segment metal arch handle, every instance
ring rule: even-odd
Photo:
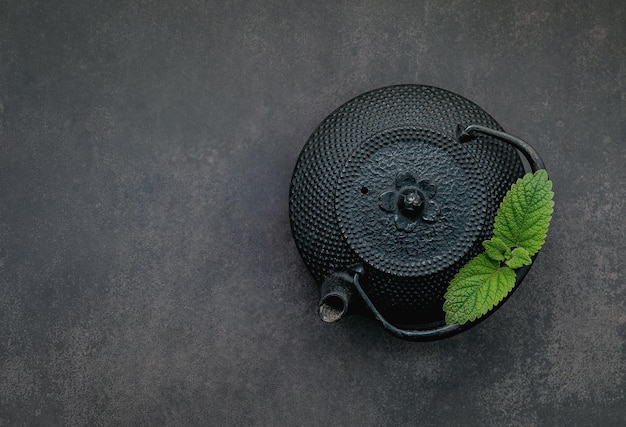
[[[355,273],[353,277],[353,285],[359,295],[376,320],[378,320],[386,331],[397,337],[409,340],[422,341],[438,339],[447,336],[453,335],[461,331],[461,326],[457,323],[449,325],[438,326],[430,329],[419,330],[403,329],[395,326],[385,319],[383,315],[378,311],[359,283],[359,273]]]
[[[482,133],[502,140],[512,145],[523,153],[528,161],[533,172],[535,172],[540,169],[545,169],[545,165],[539,154],[531,145],[519,138],[501,131],[496,130],[480,125],[469,125],[464,130],[460,124],[457,129],[459,142],[466,142],[472,139],[475,133]]]
[[[461,325],[457,323],[453,324],[446,324],[438,326],[434,326],[428,329],[405,329],[395,326],[385,319],[383,315],[378,311],[371,300],[367,295],[360,284],[359,277],[363,272],[362,268],[357,268],[351,271],[352,283],[354,288],[357,292],[369,311],[383,327],[388,332],[396,337],[414,341],[426,341],[439,339],[449,337],[457,334],[481,322],[492,315],[515,291],[530,269],[531,265],[527,265],[519,269],[516,273],[516,284],[512,291],[493,309],[480,318],[472,322]],[[533,263],[536,258],[537,254],[532,257]],[[347,280],[349,276],[344,278]]]
[[[372,314],[381,324],[386,331],[397,337],[409,340],[420,341],[433,340],[457,334],[466,328],[457,323],[453,324],[446,324],[439,326],[435,326],[429,329],[405,329],[395,326],[384,318],[367,295],[360,284],[359,278],[363,271],[361,267],[353,270],[352,284],[368,309]],[[529,144],[521,139],[501,131],[496,130],[480,125],[470,125],[464,128],[459,125],[457,132],[459,141],[463,143],[473,139],[475,133],[482,133],[496,138],[508,143],[521,151],[528,161],[531,168],[532,172],[545,168],[545,164],[536,150]],[[516,285],[522,280],[527,273],[530,266],[526,266],[517,272]],[[492,310],[487,316],[484,316],[482,320],[491,314],[496,310]],[[508,299],[511,294],[510,294],[504,299]]]

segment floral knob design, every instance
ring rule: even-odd
[[[437,216],[439,212],[439,208],[437,204],[434,200],[437,188],[431,181],[424,179],[418,181],[414,174],[407,172],[397,174],[395,181],[395,188],[385,192],[380,195],[379,206],[383,211],[394,214],[395,224],[398,229],[407,232],[413,231],[418,225],[420,219],[430,223],[435,222]]]

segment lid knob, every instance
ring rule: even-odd
[[[418,180],[414,174],[410,172],[405,172],[397,175],[395,181],[395,189],[385,192],[380,196],[379,207],[384,211],[396,214],[395,221],[397,228],[404,231],[414,231],[417,225],[416,221],[420,218],[426,222],[435,222],[439,209],[434,199],[437,188],[431,181],[426,179]]]
[[[424,197],[418,189],[414,187],[408,187],[401,191],[399,199],[398,207],[401,212],[406,215],[412,217],[416,216],[417,214],[421,212],[424,206]]]

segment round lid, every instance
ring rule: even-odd
[[[487,195],[481,179],[481,170],[464,146],[450,137],[435,130],[413,127],[402,127],[383,131],[371,137],[352,152],[342,170],[335,193],[335,207],[340,228],[349,245],[362,260],[374,268],[392,275],[411,277],[428,275],[448,268],[470,251],[479,239],[487,217]]]

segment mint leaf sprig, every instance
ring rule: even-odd
[[[482,242],[485,251],[472,259],[454,276],[444,296],[445,321],[449,324],[463,324],[483,316],[507,296],[515,286],[516,278],[515,270],[532,263],[532,258],[544,244],[554,207],[552,185],[544,168],[532,173],[527,174],[512,185],[500,205],[495,217],[493,237],[489,240]]]

